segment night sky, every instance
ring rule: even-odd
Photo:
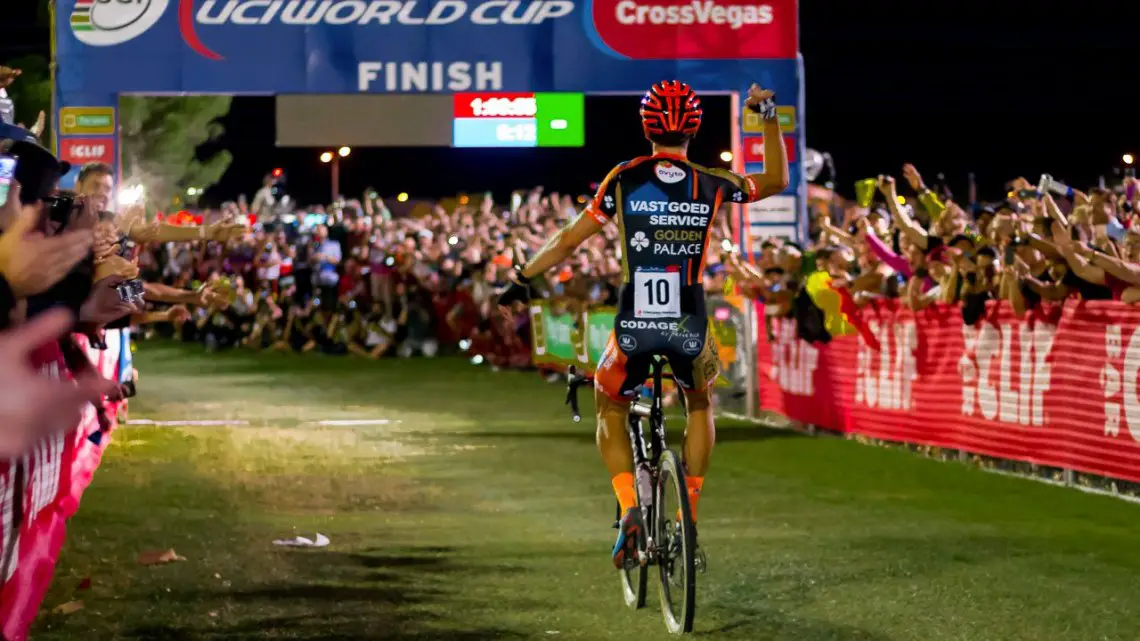
[[[1121,153],[1140,151],[1140,128],[1136,123],[1140,82],[1134,45],[1140,22],[1140,3],[1087,1],[1050,6],[1042,3],[968,1],[901,3],[807,0],[801,3],[801,46],[806,62],[808,145],[835,157],[841,191],[850,192],[852,181],[886,171],[898,174],[902,162],[912,161],[927,175],[943,172],[955,192],[963,193],[968,171],[976,173],[983,197],[997,197],[1007,179],[1023,174],[1033,181],[1043,172],[1084,187],[1119,168]],[[414,198],[493,189],[501,199],[513,188],[542,184],[556,190],[583,192],[618,162],[645,151],[637,123],[635,98],[595,97],[587,101],[587,148],[580,150],[541,150],[357,149],[342,165],[342,191],[351,196],[372,185],[385,195],[407,190]],[[231,198],[242,191],[252,194],[261,176],[274,167],[284,167],[289,179],[288,191],[302,202],[328,200],[329,168],[317,162],[317,150],[275,148],[271,98],[235,99],[224,144],[236,159],[219,185],[208,194],[213,199]],[[8,2],[0,26],[0,60],[48,49],[48,30],[34,26],[32,2]],[[727,142],[727,102],[710,97],[702,137],[692,154],[695,160],[712,164]]]

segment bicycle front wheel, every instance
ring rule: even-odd
[[[696,594],[695,567],[696,535],[686,486],[684,469],[677,454],[671,450],[667,450],[661,455],[658,477],[655,520],[653,534],[657,560],[660,571],[660,596],[662,611],[666,625],[672,634],[691,633],[694,619]]]

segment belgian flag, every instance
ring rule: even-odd
[[[849,291],[843,288],[832,287],[832,278],[826,271],[815,271],[807,277],[793,305],[793,315],[796,321],[798,337],[809,342],[828,343],[833,337],[859,334],[870,347],[876,351],[881,348],[879,341],[863,318]]]

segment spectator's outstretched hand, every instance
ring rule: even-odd
[[[29,323],[0,334],[0,437],[0,457],[9,458],[23,454],[40,438],[53,432],[67,430],[77,425],[82,408],[86,403],[96,401],[116,388],[116,383],[96,377],[81,378],[74,382],[52,380],[35,371],[29,364],[29,357],[35,350],[65,333],[71,325],[71,318],[65,310],[54,310],[36,316]]]
[[[124,280],[130,280],[138,277],[139,273],[139,268],[133,263],[117,255],[112,254],[97,262],[94,280],[97,281],[112,277],[118,277]]]
[[[42,137],[46,122],[46,117],[45,112],[41,110],[38,114],[36,121],[29,130],[32,135],[38,138]]]
[[[878,188],[883,195],[888,197],[888,199],[892,199],[896,191],[896,185],[894,177],[887,175],[878,176]]]
[[[122,301],[116,288],[124,280],[116,275],[96,281],[87,299],[82,305],[80,311],[80,322],[102,325],[142,310],[132,304]]]
[[[210,307],[216,309],[226,309],[229,305],[229,299],[225,293],[217,291],[214,287],[207,285],[201,288],[196,292],[197,296],[196,305],[203,307]]]
[[[22,298],[45,291],[60,280],[81,260],[86,256],[92,245],[92,232],[85,230],[70,231],[51,237],[45,237],[42,233],[30,231],[39,219],[40,211],[39,205],[20,205],[19,200],[20,188],[18,183],[12,182],[2,216],[7,230],[0,237],[0,273],[8,283],[16,297]]]
[[[97,262],[101,261],[112,255],[117,255],[121,248],[119,244],[120,235],[119,231],[113,222],[106,221],[98,223],[94,230],[93,251],[94,257]]]
[[[207,237],[212,240],[225,243],[230,241],[239,240],[243,237],[246,231],[246,226],[239,224],[235,224],[217,223],[208,227],[207,232]]]
[[[185,306],[181,305],[174,305],[166,311],[166,320],[174,325],[179,326],[191,319],[191,314]]]
[[[913,164],[904,164],[902,169],[904,178],[913,190],[920,193],[926,189],[921,176]]]

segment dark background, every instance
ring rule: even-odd
[[[1022,174],[1034,181],[1045,171],[1081,187],[1118,171],[1122,152],[1140,153],[1140,133],[1135,123],[1139,78],[1134,44],[1140,25],[1140,3],[1090,1],[1056,4],[994,1],[892,3],[873,1],[804,0],[801,5],[801,48],[806,61],[807,145],[832,154],[837,166],[840,191],[850,192],[852,181],[884,172],[898,173],[902,162],[914,162],[928,177],[941,171],[957,193],[964,195],[967,172],[975,172],[983,197],[999,197],[1005,181]],[[595,97],[587,102],[587,147],[581,150],[542,150],[356,149],[342,165],[342,191],[351,196],[372,185],[386,195],[403,191],[422,197],[492,189],[501,200],[513,188],[542,184],[561,191],[584,192],[618,161],[643,153],[634,98]],[[234,164],[209,195],[211,201],[255,191],[261,176],[276,166],[286,169],[289,190],[301,203],[328,200],[329,168],[317,162],[318,151],[275,148],[271,98],[243,98],[234,100],[223,144],[234,154]],[[48,49],[48,30],[36,26],[32,2],[6,2],[0,29],[0,60]],[[710,164],[727,144],[727,112],[710,97],[702,139],[692,152],[695,159]]]

